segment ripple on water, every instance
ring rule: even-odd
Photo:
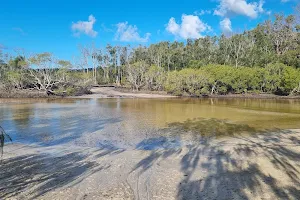
[[[300,100],[283,100],[231,99],[158,99],[103,99],[81,100],[77,99],[55,100],[48,101],[44,100],[15,100],[0,102],[0,116],[1,124],[12,137],[14,141],[25,143],[34,143],[47,146],[64,144],[97,147],[105,149],[136,149],[143,150],[176,149],[186,145],[202,142],[208,138],[218,138],[243,134],[254,134],[282,129],[291,129],[300,128]]]

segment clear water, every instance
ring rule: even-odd
[[[43,99],[0,99],[0,123],[15,142],[28,143],[34,143],[47,146],[64,144],[108,148],[129,148],[148,149],[177,147],[182,145],[182,140],[186,144],[197,141],[204,137],[213,137],[217,138],[245,133],[250,134],[281,129],[300,129],[300,100],[239,99],[59,99],[55,100]]]

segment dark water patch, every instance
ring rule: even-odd
[[[189,120],[191,119],[189,119],[183,122],[177,122],[168,124],[168,127],[172,129],[174,133],[176,133],[174,132],[185,134],[183,133],[189,132],[193,134],[196,138],[200,136],[206,138],[217,138],[225,136],[233,136],[243,134],[252,134],[266,132],[266,130],[261,129],[257,129],[246,124],[240,124],[229,122],[228,120],[214,119],[198,118],[196,119]]]
[[[180,138],[164,137],[163,136],[159,137],[146,139],[142,141],[136,145],[136,149],[143,150],[150,150],[167,149],[177,149],[181,147],[181,145]]]

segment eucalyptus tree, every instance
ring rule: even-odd
[[[214,37],[207,36],[203,38],[196,39],[194,43],[194,54],[195,54],[193,59],[202,61],[202,64],[205,65],[216,62],[216,56],[218,48],[217,44],[217,40],[218,38],[214,36]]]
[[[116,74],[117,70],[117,46],[113,46],[109,44],[106,45],[106,50],[108,54],[109,58],[109,64],[108,69],[110,69],[110,67],[113,67],[114,71],[111,71],[111,73],[114,77],[115,76],[114,82],[116,83],[118,82],[118,78]]]
[[[254,45],[251,53],[253,57],[249,60],[250,65],[246,63],[246,65],[253,66],[259,66],[263,67],[267,65],[269,63],[276,61],[276,52],[274,48],[273,42],[271,37],[272,37],[266,30],[265,24],[259,24],[256,28],[248,32],[254,42]]]
[[[80,44],[79,48],[80,52],[80,56],[79,67],[86,71],[87,74],[89,74],[89,68],[90,68],[89,64],[90,64],[89,62],[90,52],[88,47],[82,46]]]
[[[64,77],[62,72],[63,68],[58,68],[57,64],[57,60],[53,57],[53,55],[47,52],[39,54],[36,54],[30,57],[27,61],[27,67],[28,65],[27,71],[28,75],[31,79],[31,83],[34,87],[36,89],[40,91],[44,91],[46,92],[53,89],[54,87],[59,85],[60,84],[66,83],[65,77]],[[64,65],[67,63],[63,63],[61,62],[59,63]]]
[[[3,81],[4,77],[5,69],[7,65],[5,61],[4,60],[2,51],[0,48],[0,83],[2,79]]]
[[[229,39],[223,34],[222,34],[219,39],[218,44],[217,62],[220,64],[226,65],[230,63],[231,51],[231,43]]]
[[[127,76],[127,80],[128,80],[132,88],[137,91],[146,84],[145,79],[146,81],[145,76],[148,69],[148,66],[146,62],[144,61],[138,61],[140,62],[130,63],[126,68]]]
[[[120,64],[119,71],[120,75],[119,73],[120,82],[121,82],[124,74],[124,68],[129,65],[130,57],[130,53],[131,49],[130,45],[126,46],[121,47],[120,51],[119,62]]]
[[[236,34],[231,37],[231,52],[233,59],[235,67],[237,67],[239,66],[241,61],[246,54],[247,54],[245,35],[243,34]]]
[[[285,18],[284,15],[280,14],[276,14],[274,22],[270,21],[271,20],[267,21],[265,25],[267,29],[267,34],[269,34],[274,46],[275,51],[278,56],[283,54],[291,48],[292,48],[295,37],[294,28],[293,23],[294,25],[295,18],[293,15],[289,15],[289,16]]]
[[[185,46],[183,42],[178,42],[176,41],[171,44],[171,50],[173,55],[171,59],[172,66],[171,68],[172,70],[176,70],[184,68],[187,64],[188,63],[185,58]]]

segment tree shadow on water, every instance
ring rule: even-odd
[[[168,126],[171,128],[176,128],[176,130],[182,132],[186,132],[188,131],[193,132],[198,135],[206,138],[211,137],[216,137],[216,138],[224,136],[230,136],[243,133],[256,133],[257,131],[256,129],[246,124],[240,124],[230,123],[229,121],[225,120],[216,119],[212,118],[208,119],[202,118],[197,118],[195,119],[189,120],[182,122],[170,123]]]
[[[96,162],[90,161],[83,161],[87,156],[76,152],[74,152],[60,156],[54,157],[49,154],[32,154],[19,156],[2,160],[0,166],[0,199],[12,198],[21,195],[26,199],[34,199],[54,189],[70,184],[77,184],[85,178],[101,170],[107,169],[110,165],[102,165]]]
[[[153,165],[159,158],[165,159],[172,155],[181,153],[181,150],[179,140],[169,139],[165,137],[158,137],[156,138],[152,138],[146,139],[140,142],[140,143],[136,145],[136,149],[150,151],[150,155],[138,162],[132,171],[139,169],[141,169],[141,173],[145,172],[146,171],[153,166]]]

